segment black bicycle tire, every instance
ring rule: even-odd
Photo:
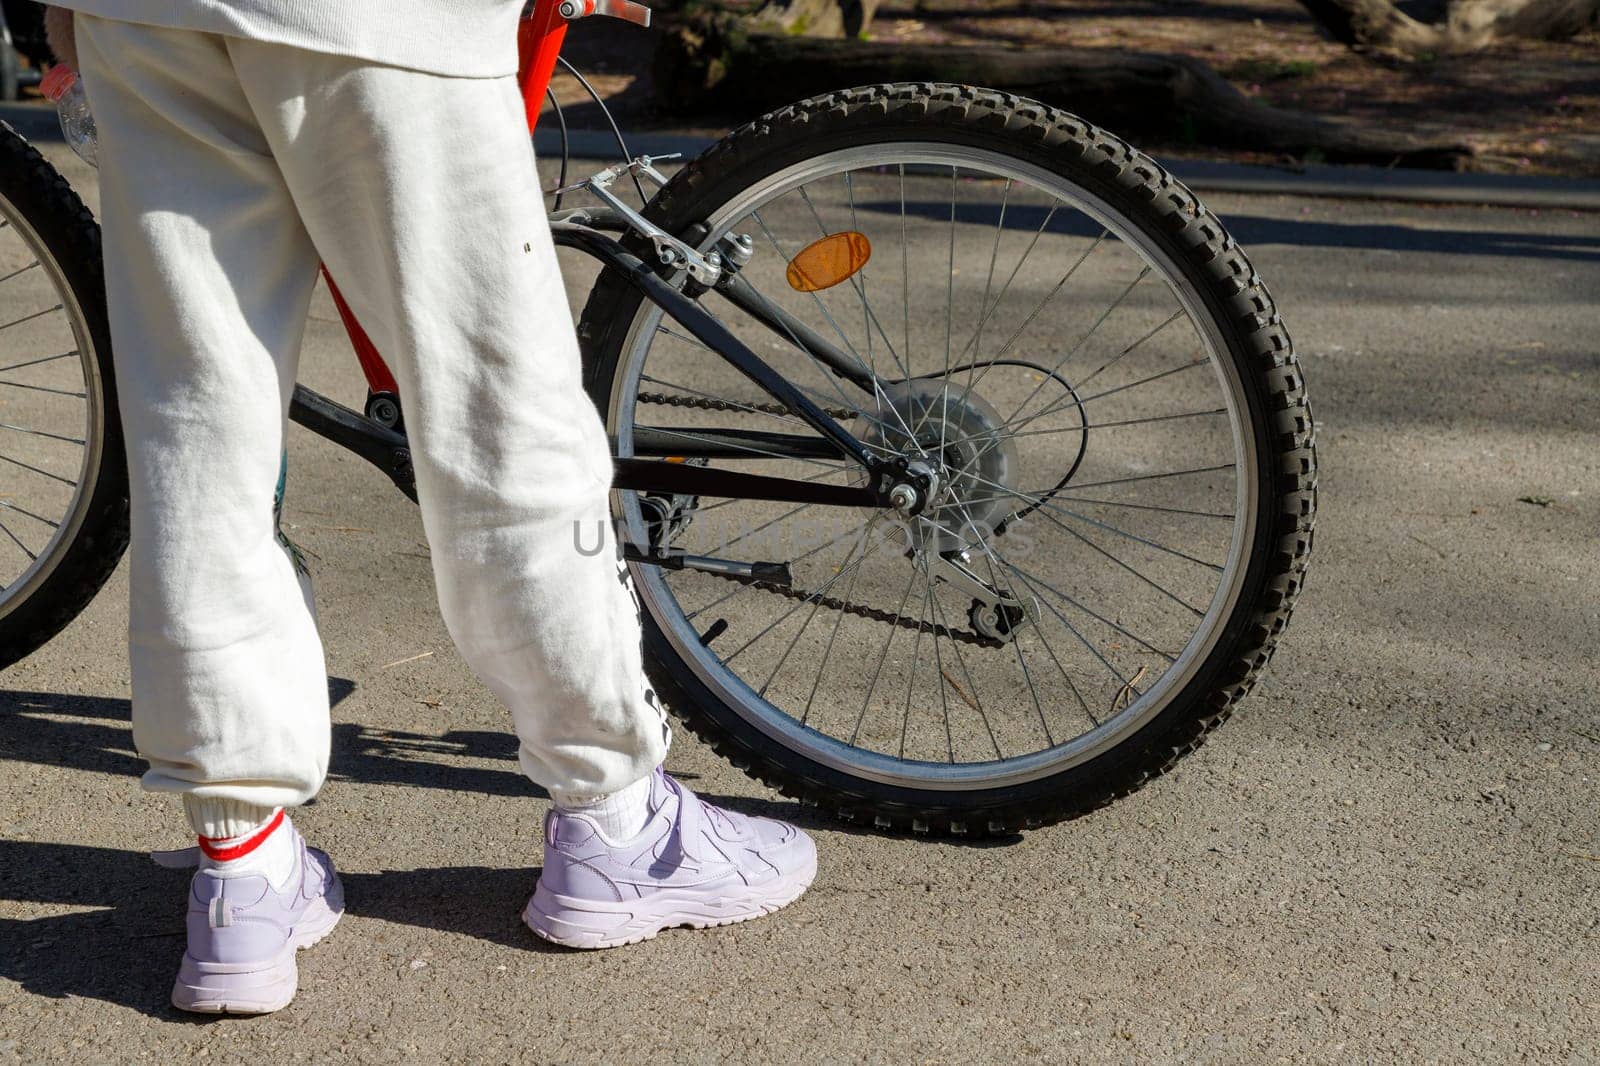
[[[985,835],[1009,833],[1084,814],[1149,783],[1198,746],[1244,699],[1275,650],[1304,584],[1312,543],[1317,490],[1314,422],[1292,343],[1267,289],[1220,221],[1167,170],[1116,137],[1069,113],[1009,94],[958,85],[886,84],[830,93],[775,111],[730,134],[680,171],[650,205],[645,216],[669,232],[684,233],[739,189],[800,159],[907,130],[918,140],[945,140],[1002,151],[1059,173],[1103,199],[1169,254],[1202,296],[1243,379],[1260,461],[1256,471],[1262,505],[1238,602],[1206,662],[1158,715],[1116,747],[1085,763],[1024,784],[967,793],[907,788],[866,781],[815,762],[779,744],[713,696],[674,651],[648,612],[643,620],[646,660],[658,692],[683,722],[732,762],[778,790],[844,820],[887,828]],[[618,360],[640,298],[618,273],[601,274],[581,316],[579,334],[585,350],[586,386],[603,413],[608,410]]]
[[[103,442],[95,486],[77,533],[53,571],[0,619],[0,669],[10,666],[49,642],[87,607],[113,573],[128,543],[128,489],[126,460],[119,417],[105,302],[99,223],[58,171],[9,125],[0,121],[0,193],[28,221],[63,274],[79,306],[94,344],[102,388]]]

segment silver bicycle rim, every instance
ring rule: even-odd
[[[1249,545],[1258,520],[1255,441],[1244,413],[1248,408],[1241,380],[1200,294],[1165,252],[1100,198],[1048,170],[995,153],[941,143],[903,142],[838,151],[803,162],[769,176],[717,210],[707,221],[711,231],[702,246],[709,248],[736,222],[798,188],[826,177],[887,167],[952,168],[1029,187],[1094,220],[1143,262],[1163,284],[1201,337],[1217,386],[1227,400],[1227,414],[1234,452],[1234,521],[1222,574],[1204,616],[1170,669],[1115,717],[1070,740],[1026,754],[994,760],[952,763],[898,758],[855,746],[805,725],[766,699],[708,649],[680,606],[662,571],[651,566],[634,568],[641,599],[674,650],[712,694],[769,737],[807,759],[851,776],[898,787],[959,791],[1005,787],[1030,782],[1080,766],[1112,750],[1140,730],[1192,681],[1212,652],[1236,606],[1248,564]],[[643,371],[663,316],[659,309],[644,303],[629,332],[612,391],[609,420],[623,456],[632,454],[632,433]],[[618,494],[625,526],[635,539],[643,536],[644,520],[634,494]]]
[[[0,579],[0,621],[33,596],[60,566],[78,536],[97,483],[104,446],[104,414],[101,379],[96,349],[79,303],[59,265],[33,227],[10,201],[0,196],[0,240],[8,231],[20,238],[24,254],[8,257],[0,276],[0,296],[9,307],[0,326],[0,393],[6,398],[22,395],[39,398],[37,405],[7,403],[0,437],[48,442],[25,455],[14,454],[15,446],[0,445]],[[37,270],[48,281],[55,307],[38,299]],[[13,299],[47,306],[9,308]],[[81,453],[74,461],[68,453],[75,448]]]

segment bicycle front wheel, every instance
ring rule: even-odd
[[[704,249],[746,233],[755,249],[740,277],[864,369],[853,381],[807,348],[708,295],[703,302],[878,455],[920,462],[937,473],[939,497],[920,515],[618,492],[617,515],[631,537],[698,555],[789,563],[793,587],[635,567],[655,684],[686,722],[756,776],[846,819],[919,830],[995,833],[1061,820],[1142,785],[1194,748],[1250,688],[1287,622],[1307,565],[1315,503],[1313,424],[1292,347],[1264,285],[1213,214],[1157,164],[1101,130],[1036,102],[961,86],[887,85],[831,94],[773,113],[736,132],[678,173],[648,209],[652,222]],[[590,386],[624,457],[645,436],[677,435],[687,456],[716,428],[720,462],[767,475],[858,485],[851,464],[762,443],[810,431],[610,273],[602,276],[582,317]]]

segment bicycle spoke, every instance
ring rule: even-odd
[[[1202,511],[1154,505],[1147,505],[1076,496],[1068,493],[1057,494],[1052,498],[1078,503],[1083,503],[1124,508],[1233,521],[1237,516],[1232,513]]]
[[[1036,624],[1032,629],[1061,673],[1085,714],[1095,726],[1099,725],[1098,719],[1089,710],[1087,704],[1070,675],[1060,661],[1045,635],[1041,626]],[[993,587],[1000,588],[1000,583],[993,569],[993,563],[997,560],[1008,569],[1013,569],[988,542],[980,542],[980,547],[984,552]],[[1054,741],[1035,692],[1035,703],[1048,744],[1054,747]],[[1019,659],[1027,677],[1027,668],[1018,640],[1013,640]],[[969,524],[972,524],[972,516],[965,506],[958,504]]]
[[[887,425],[869,414],[844,393],[831,369],[824,366],[819,358],[800,342],[792,329],[785,328],[791,342],[808,357],[839,394],[845,405],[857,411],[860,416],[875,424],[883,426]],[[811,296],[816,305],[852,354],[861,363],[861,356],[816,293],[812,291]],[[752,212],[752,216],[780,257],[787,259],[776,237],[757,212]],[[881,402],[880,389],[875,376],[873,380],[875,399]]]
[[[873,671],[863,704],[848,742],[853,746],[856,742],[866,714],[871,704],[872,696],[894,638],[899,631],[898,622],[903,616],[905,605],[908,601],[917,576],[914,568],[907,584],[904,594],[894,616],[894,623],[888,627],[889,631],[883,650]]]
[[[1135,289],[1151,273],[1151,268],[1146,266],[1101,315],[1084,335],[1050,371],[1050,375],[1057,374],[1074,355],[1093,337],[1100,327]],[[1012,423],[1031,400],[1052,378],[1048,375],[1041,378],[1034,388],[1012,414],[1004,420],[1000,428],[1004,428]],[[1016,340],[1015,336],[1001,353],[1002,357]]]
[[[956,167],[951,166],[949,248],[947,276],[946,352],[943,379],[947,382],[952,368],[954,319],[954,294],[957,200],[959,175]],[[940,426],[940,454],[946,447],[945,436],[948,425],[949,391],[947,387],[940,390],[942,406]]]
[[[49,393],[81,399],[87,399],[86,393],[31,384],[0,379],[0,386]]]
[[[1037,412],[1018,421],[1003,424],[995,429],[1017,429],[1056,412],[1080,405],[1086,405],[1093,400],[1128,390],[1195,367],[1209,365],[1209,358],[1203,356],[1193,361],[1122,386],[1115,387],[1085,397],[1075,396],[1069,391],[1068,396],[1049,405]],[[1096,372],[1077,384],[1078,390],[1100,372]],[[1136,345],[1124,350],[1124,354],[1132,350]]]
[[[874,378],[878,377],[871,331],[871,314],[866,293],[866,265],[862,264],[856,275],[861,283],[858,290],[862,300],[863,324],[869,367]],[[855,202],[851,171],[846,170],[843,175],[851,223],[851,231],[860,232]]]
[[[1098,237],[1094,238],[1094,243],[1088,247],[1072,266],[1067,267],[1067,271],[1046,295],[1022,322],[1010,338],[990,360],[979,360],[982,364],[982,370],[975,376],[969,370],[966,376],[966,387],[962,391],[962,396],[956,403],[965,403],[970,398],[973,391],[997,364],[1008,355],[1034,321],[1050,304],[1078,271],[1078,267],[1082,267],[1088,259],[1107,237],[1110,237],[1110,230],[1102,229]],[[1078,351],[1078,347],[1082,347],[1107,318],[1133,289],[1133,285],[1137,285],[1144,280],[1144,274],[1149,274],[1149,266],[1144,271],[1123,294],[1107,309],[1090,329],[1055,366],[1048,374],[1038,379],[1038,383],[1022,402],[1018,409],[1025,407],[1045,385],[1046,381],[1053,381],[1055,375],[1061,371],[1061,367]],[[998,438],[989,443],[989,447],[983,448],[973,459],[974,463],[985,456],[992,448],[997,447]],[[1010,418],[1006,418],[994,429],[1003,429],[1015,420],[1018,413],[1012,411]],[[962,359],[966,359],[966,352],[962,351]]]
[[[1032,575],[1006,560],[999,551],[980,539],[976,544],[989,560],[997,560],[1010,571],[1025,579],[1029,577],[1074,607],[1171,662],[1176,658],[1163,651],[1131,632],[1086,607],[1070,596],[1056,589],[1036,575]],[[1000,584],[994,576],[991,563],[991,579],[995,588],[1000,589]],[[937,526],[944,532],[954,533],[942,526]],[[969,513],[968,522],[972,521]]]
[[[85,446],[86,442],[82,439],[5,423],[0,423],[0,429],[51,439],[80,446]]]
[[[800,719],[800,723],[803,727],[808,722],[812,707],[829,659],[845,615],[845,612],[837,612],[834,625],[824,651],[823,657]],[[856,581],[861,571],[858,566],[846,588],[843,598],[848,603],[854,592]],[[875,515],[863,528],[863,537],[869,536],[871,528],[879,518]]]
[[[765,682],[758,690],[758,694],[764,697],[801,638],[822,607],[821,598],[815,598],[810,614],[792,639]],[[871,528],[870,521],[863,529],[864,535],[862,540],[853,545],[846,557],[847,563],[856,548],[865,542],[865,532]],[[849,588],[853,589],[855,577],[859,572],[859,567],[852,574],[851,582]],[[838,617],[841,621],[845,612],[838,612]]]
[[[64,353],[0,367],[0,373],[4,373],[67,358],[76,357],[80,355],[79,351],[75,349]]]
[[[1049,517],[1049,512],[1057,512],[1090,524],[1123,537],[1136,541],[1154,549],[1219,573],[1225,571],[1223,566],[1205,561],[1126,531],[1110,524],[1080,515],[1050,501],[1038,501],[1039,512]]]
[[[0,528],[15,545],[28,556],[30,562],[37,561],[37,555],[27,547],[24,543],[4,522],[0,522]]]
[[[1216,472],[1235,469],[1236,463],[1228,463],[1208,467],[1196,468],[1146,475],[1140,475],[1108,480],[1073,485],[1076,490],[1122,484]]]
[[[1019,640],[1011,639],[1010,643],[1015,653],[1042,729],[1044,733],[1048,747],[1053,747],[1055,743],[1047,721]],[[994,569],[997,554],[986,541],[980,539],[979,546],[984,554],[985,564],[989,573],[991,587],[998,590],[1003,587]],[[968,507],[958,500],[957,505],[969,527],[977,525]]]
[[[1129,681],[1094,647],[1093,643],[1087,640],[1057,608],[1041,597],[1036,597],[1072,634],[1112,675],[1124,688],[1137,692]],[[1019,573],[1018,575],[1030,588],[1034,588],[1033,584],[1026,576]]]
[[[962,350],[960,358],[965,359],[968,352],[974,351],[984,327],[994,312],[999,308],[1015,279],[1059,210],[1060,204],[1056,203],[1051,206],[1039,228],[1015,265],[992,306],[986,308],[980,307],[980,318],[972,338]]]
[[[1073,263],[1062,277],[1040,301],[1013,333],[997,354],[987,361],[979,359],[984,365],[982,370],[963,395],[963,401],[997,361],[1005,357],[1029,327],[1065,287],[1094,252],[1099,249],[1110,235],[1108,230],[1102,229],[1091,245]],[[964,350],[962,358],[967,357]],[[1061,369],[1058,363],[1056,370]]]
[[[987,308],[1001,243],[1013,180],[1008,177],[1002,195],[994,242],[987,272],[984,291],[979,303],[980,311]],[[970,346],[981,353],[981,339],[986,316],[980,318]],[[972,377],[978,364],[975,360],[968,368],[968,386],[967,395],[970,395]],[[949,364],[947,360],[946,377],[950,373]]]
[[[1091,373],[1077,384],[1080,389],[1087,383],[1131,354],[1163,331],[1174,322],[1187,316],[1187,312],[1181,308],[1151,330],[1126,347],[1114,357]]]
[[[869,356],[868,360],[869,366],[875,365],[871,361],[872,343],[872,328],[876,328],[897,368],[904,375],[909,377],[909,373],[867,299],[863,279],[865,267],[847,280],[861,299],[866,327],[865,338]],[[823,238],[831,236],[803,185],[798,191],[810,209]],[[874,368],[873,375],[877,376]]]
[[[992,447],[1002,440],[1012,440],[1025,437],[1044,436],[1070,432],[1075,433],[1199,417],[1213,416],[1228,413],[1226,407],[1206,410],[1097,423],[1087,423],[1076,426],[1058,427],[1053,429],[1012,432],[1000,435],[993,429],[953,440],[949,444],[957,444],[979,439],[989,439]],[[986,453],[987,449],[978,453],[970,462],[974,462]]]
[[[1100,725],[1099,719],[1090,710],[1075,682],[1060,660],[1045,634],[1042,626],[1037,624],[1031,627],[1031,632],[1036,636],[1051,660],[1056,666],[1085,715],[1096,728]]]
[[[26,272],[37,268],[42,265],[40,260],[36,259],[27,266],[20,268],[0,277],[0,285],[13,279]]]
[[[1217,408],[1213,409],[1128,419],[1099,423],[1092,423],[1083,428],[1089,430],[1099,430],[1132,426],[1202,417],[1208,417],[1228,414],[1228,408]]]
[[[911,662],[907,674],[907,681],[898,752],[899,758],[904,758],[906,747],[914,686],[917,674],[916,670],[923,632],[923,624],[925,617],[929,612],[929,602],[932,592],[931,577],[925,584],[922,606],[918,613],[916,634],[914,640]]]
[[[902,161],[898,166],[899,174],[900,208],[902,227],[902,258],[904,338],[906,357],[908,365],[911,357],[910,308],[909,236],[906,206],[905,165]]]
[[[67,485],[75,488],[78,483],[3,454],[0,454],[0,461],[6,462]]]
[[[60,529],[60,523],[39,515],[27,509],[4,500],[0,500],[0,508],[16,512],[35,520],[54,529]]]
[[[1011,495],[1039,509],[1037,513],[1054,511],[1061,513],[1137,541],[1155,549],[1221,573],[1223,566],[1210,563],[1141,537],[1106,523],[1080,515],[1065,508],[1047,498],[1047,494],[1030,495],[1017,490],[1011,490]],[[1004,490],[1007,487],[968,472],[964,476],[976,482]]]
[[[1040,577],[1014,564],[1005,564],[1020,576],[1031,578],[1037,585],[1054,594],[1062,601],[1100,622],[1109,628],[1135,642],[1171,663],[1176,661],[1176,656],[1164,651],[1117,623],[1113,622],[1084,605],[1074,598],[1051,585]]]
[[[63,305],[58,303],[52,307],[30,314],[0,326],[1,331],[35,320],[44,316],[63,309]],[[1,371],[15,368],[0,368]]]
[[[1202,358],[1156,373],[1129,383],[1083,397],[1078,401],[1085,405],[1095,400],[1141,387],[1145,385],[1195,368],[1209,365],[1209,359]]]
[[[967,386],[963,390],[957,405],[964,404],[970,397],[977,384],[981,382],[997,362],[1006,356],[1029,327],[1063,289],[1080,268],[1109,235],[1109,231],[1102,229],[1100,234],[1066,272],[1023,321],[997,354],[987,361],[979,360],[983,365],[983,369],[975,375],[969,373]],[[1046,375],[1039,383],[1029,398],[1051,378]],[[964,350],[960,358],[967,358]],[[1054,369],[1059,372],[1061,363]]]
[[[720,358],[720,353],[699,339],[688,334],[682,333],[663,324],[658,323],[656,327],[657,332],[671,337],[709,354],[716,355]]]
[[[951,641],[951,646],[968,686],[972,691],[970,702],[982,721],[994,750],[996,760],[1004,760],[1004,756],[987,714],[983,709],[981,696],[967,666],[958,643]],[[935,596],[934,606],[939,624],[948,631],[950,627]],[[941,672],[941,680],[948,682],[949,678]]]
[[[1102,546],[1050,516],[1044,516],[1063,531],[1069,534],[1119,567],[1184,608],[1197,617],[1203,617],[1205,612],[1191,604]]]

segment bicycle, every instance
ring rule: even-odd
[[[733,132],[670,177],[642,156],[566,186],[567,152],[551,209],[556,242],[603,265],[578,322],[586,384],[616,444],[614,515],[639,597],[654,686],[682,720],[742,769],[832,815],[885,828],[978,835],[1013,832],[1085,812],[1143,785],[1195,748],[1247,693],[1274,650],[1303,584],[1316,509],[1314,425],[1292,345],[1267,290],[1218,219],[1160,165],[1089,122],[1030,100],[963,85],[891,84],[836,91],[773,112]],[[32,352],[0,365],[1,501],[0,667],[43,645],[86,605],[110,575],[126,543],[126,486],[94,220],[62,178],[8,127],[0,154],[0,336]],[[370,390],[362,412],[297,387],[293,420],[374,464],[415,500],[398,387],[333,286]],[[597,13],[645,21],[649,12],[628,0],[539,0],[519,29],[529,126],[537,123],[570,21]],[[618,191],[630,184],[645,203],[635,210]]]

